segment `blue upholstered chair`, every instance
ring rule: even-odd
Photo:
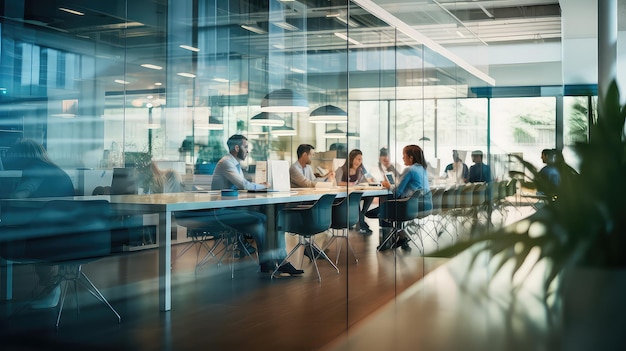
[[[82,265],[107,256],[111,255],[111,217],[110,204],[104,200],[81,201],[67,200],[53,200],[43,203],[42,207],[36,208],[20,209],[13,207],[3,207],[3,221],[5,225],[2,229],[2,243],[0,247],[0,256],[15,263],[59,265],[59,274],[55,277],[54,284],[43,291],[42,295],[50,292],[60,286],[61,290],[56,324],[58,328],[68,290],[74,291],[77,310],[79,310],[77,285],[84,287],[89,293],[109,308],[121,323],[121,317],[81,269]]]
[[[291,256],[301,247],[313,253],[319,251],[319,256],[327,260],[336,270],[339,275],[338,268],[314,241],[314,236],[328,231],[331,225],[332,219],[332,206],[336,195],[332,194],[324,194],[314,203],[310,205],[285,208],[280,211],[278,215],[278,230],[298,235],[299,240],[297,245],[293,248],[287,256],[279,265],[279,267],[288,261]],[[322,282],[317,263],[317,256],[313,256],[313,262],[319,281]],[[276,268],[272,274],[272,279],[276,274],[279,268]]]
[[[355,192],[357,191],[350,193],[348,197],[341,199],[341,201],[334,203],[332,207],[332,219],[331,223],[332,237],[324,244],[324,250],[330,246],[333,242],[337,242],[336,249],[336,258],[335,263],[337,266],[340,255],[342,246],[336,239],[344,239],[348,248],[349,248],[353,255],[356,263],[358,263],[358,259],[354,250],[348,239],[348,234],[349,228],[353,227],[359,221],[360,203],[363,192]]]
[[[231,259],[231,278],[234,278],[234,266],[233,262],[235,255],[239,248],[243,248],[245,257],[251,257],[252,255],[246,248],[244,244],[244,239],[243,234],[239,233],[233,228],[220,221],[216,211],[181,211],[175,213],[176,223],[181,226],[187,228],[187,237],[192,240],[177,254],[176,260],[192,248],[196,247],[196,271],[215,257],[219,256],[217,264],[221,266],[222,262],[226,255],[230,255]],[[206,249],[205,255],[199,260],[202,247]],[[211,246],[206,242],[212,241]]]

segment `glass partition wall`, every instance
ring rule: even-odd
[[[226,139],[233,134],[244,134],[252,149],[242,165],[248,177],[255,179],[258,162],[277,160],[296,162],[298,144],[314,145],[313,166],[333,171],[345,163],[351,150],[362,150],[364,166],[373,173],[378,166],[380,149],[386,147],[392,163],[403,169],[402,149],[412,143],[424,149],[431,186],[445,183],[445,166],[452,161],[452,150],[459,150],[463,161],[470,167],[472,149],[491,155],[488,99],[470,99],[470,88],[486,85],[451,60],[353,2],[245,1],[124,1],[92,2],[76,0],[64,2],[64,10],[55,2],[14,2],[5,6],[6,15],[0,24],[2,37],[0,94],[2,126],[8,126],[1,136],[0,153],[18,138],[31,138],[45,145],[52,159],[74,178],[77,195],[90,195],[97,185],[110,185],[112,168],[137,167],[151,161],[181,173],[187,189],[207,187],[217,161],[227,153]],[[337,335],[423,276],[425,262],[419,250],[377,253],[379,222],[375,219],[366,219],[375,234],[368,237],[351,231],[348,240],[364,251],[369,265],[355,265],[351,253],[340,255],[341,274],[332,278],[343,289],[335,306],[345,322],[337,331]],[[362,297],[375,294],[382,285],[391,287],[392,294],[373,301]],[[380,271],[364,281],[363,274],[350,274],[366,268]],[[425,234],[423,251],[433,251],[437,246]],[[88,174],[102,174],[98,180],[88,179]],[[383,180],[380,175],[371,181],[378,183]],[[184,235],[173,238],[184,243]],[[496,146],[498,153],[510,152]],[[376,198],[369,208],[379,206]]]

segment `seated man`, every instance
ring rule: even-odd
[[[284,234],[278,237],[278,247],[274,255],[266,250],[265,244],[266,230],[266,215],[259,213],[245,210],[223,209],[218,209],[216,215],[224,224],[244,233],[250,234],[257,244],[261,272],[273,272],[277,263],[282,261],[286,255]],[[229,153],[220,159],[217,164],[213,176],[211,186],[212,190],[230,189],[249,190],[264,189],[268,187],[268,183],[262,184],[253,183],[245,179],[239,162],[245,160],[248,154],[248,145],[247,138],[241,135],[232,135],[227,142]],[[295,269],[291,263],[287,262],[279,268],[279,272],[291,274],[303,274],[302,270]],[[283,256],[275,258],[271,256]]]
[[[289,170],[291,187],[294,188],[308,188],[315,187],[317,182],[325,182],[334,180],[334,173],[332,170],[322,177],[315,177],[311,165],[311,158],[313,154],[314,147],[309,144],[302,144],[298,146],[297,152],[298,160],[291,165]]]
[[[483,163],[483,154],[481,150],[476,150],[471,152],[472,161],[475,163],[469,168],[468,182],[472,183],[479,182],[491,182],[491,175],[489,166]]]

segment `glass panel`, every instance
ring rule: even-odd
[[[515,153],[523,157],[527,161],[533,164],[539,169],[543,166],[541,159],[541,151],[546,148],[551,149],[556,147],[555,115],[556,101],[554,97],[535,97],[531,98],[495,98],[491,100],[491,151],[494,163],[493,174],[496,179],[505,179],[508,175],[507,163],[508,159],[507,154]]]
[[[564,100],[564,133],[563,137],[564,141],[563,156],[566,162],[575,169],[578,169],[579,161],[577,156],[573,151],[571,147],[578,142],[584,142],[588,141],[589,133],[589,104],[592,103],[592,110],[595,111],[596,97],[578,96],[567,96],[563,98]],[[595,112],[592,114],[595,116]]]
[[[261,169],[266,161],[297,162],[300,143],[316,146],[312,166],[335,172],[347,161],[350,150],[360,149],[367,176],[351,183],[381,183],[390,172],[397,182],[404,167],[403,150],[406,145],[419,145],[425,153],[429,185],[438,185],[453,150],[464,150],[466,164],[472,149],[490,150],[488,130],[488,100],[468,98],[471,88],[485,85],[449,59],[352,2],[314,4],[309,2],[197,0],[193,1],[66,1],[78,8],[61,10],[54,1],[9,1],[2,7],[0,58],[0,156],[17,140],[31,138],[46,147],[51,159],[70,176],[77,196],[112,189],[114,168],[138,168],[141,176],[129,199],[148,202],[151,212],[156,202],[171,198],[176,205],[203,199],[205,207],[224,199],[204,192],[209,191],[217,162],[228,153],[226,140],[235,133],[247,137],[251,153],[240,163],[247,180],[268,181]],[[176,290],[173,309],[179,309],[181,300],[205,301],[207,295],[232,309],[261,291],[279,289],[256,301],[254,308],[272,306],[277,296],[296,301],[281,313],[291,313],[288,330],[307,331],[311,324],[311,304],[301,302],[316,301],[313,324],[334,320],[321,334],[329,340],[298,338],[299,347],[315,349],[346,330],[424,276],[429,268],[420,253],[436,250],[437,233],[423,234],[409,254],[399,249],[378,253],[380,221],[374,216],[365,220],[373,232],[370,237],[361,222],[349,229],[348,240],[356,249],[361,265],[355,265],[347,246],[327,248],[331,259],[338,256],[339,276],[329,262],[319,261],[322,284],[317,283],[315,268],[305,260],[303,279],[273,283],[257,279],[257,260],[225,258],[234,262],[234,279],[214,261],[196,272],[193,254],[170,266],[164,251],[174,256],[183,251],[184,245],[146,252],[160,271],[146,270],[151,292],[159,287],[155,281],[173,271],[174,289],[187,287],[190,279],[209,290]],[[122,233],[112,241],[115,251],[157,248],[157,232],[169,221],[156,219],[154,214],[115,214]],[[267,242],[274,261],[283,259],[277,212],[294,204],[277,200],[270,194],[253,207],[236,208],[266,215]],[[258,115],[277,101],[270,93],[287,89],[301,95],[306,112],[290,107],[268,112],[285,125],[269,125],[267,114],[260,125]],[[134,196],[138,193],[164,192],[158,181],[163,173],[154,171],[152,163],[162,171],[175,169],[189,192],[182,200],[174,196]],[[195,232],[178,221],[160,239],[171,237],[173,244],[191,244],[206,228]],[[121,261],[111,259],[120,276],[111,275],[109,283],[116,287],[135,277]],[[270,331],[284,328],[285,320],[271,314],[262,325]],[[362,203],[361,214],[380,205],[375,195]],[[207,335],[227,339],[218,332],[233,327],[229,322],[216,330],[207,329]],[[445,23],[446,18],[417,18],[421,25]],[[327,107],[336,112],[320,122],[316,110]],[[286,252],[298,245],[299,237],[287,234]],[[496,144],[496,153],[516,151],[517,147]],[[330,307],[319,314],[320,291]],[[290,262],[300,268],[301,248]],[[397,173],[380,166],[386,157]],[[210,246],[222,235],[210,231]],[[32,287],[19,287],[23,297]],[[327,237],[320,235],[316,241],[322,246]],[[354,190],[343,182],[339,189]],[[105,197],[115,203],[121,197]],[[235,283],[237,289],[223,289]]]

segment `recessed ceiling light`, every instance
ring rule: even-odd
[[[190,78],[194,78],[197,76],[191,73],[183,72],[179,72],[181,73],[177,73],[177,75]]]
[[[184,45],[179,45],[180,48],[195,52],[199,52],[200,50],[201,49],[192,46]]]
[[[360,42],[345,35],[345,34],[337,32],[335,32],[334,35],[355,45],[363,45]]]
[[[127,81],[122,80],[118,79],[117,79],[113,81],[119,84],[129,84],[129,82]]]
[[[161,70],[163,67],[157,65],[149,64],[141,64],[141,66],[147,68],[157,70]]]
[[[333,17],[337,20],[345,24],[346,24],[351,27],[359,27],[360,25],[352,20],[350,19],[346,19],[340,16],[336,16],[338,17]]]
[[[241,27],[249,31],[259,34],[267,34],[267,31],[264,30],[256,26],[250,25],[241,25]]]
[[[229,80],[224,78],[213,78],[214,81],[218,82],[225,83],[229,82]]]
[[[82,16],[86,15],[82,12],[81,12],[74,10],[66,8],[60,7],[59,6],[59,10],[72,14]]]
[[[306,71],[301,69],[295,68],[291,67],[293,68],[290,68],[290,71],[296,73],[306,73]]]
[[[299,28],[290,24],[286,22],[274,22],[273,24],[276,26],[286,30],[292,31],[296,31],[300,29]]]
[[[154,85],[156,86],[160,86],[163,84],[160,82],[155,82]]]

